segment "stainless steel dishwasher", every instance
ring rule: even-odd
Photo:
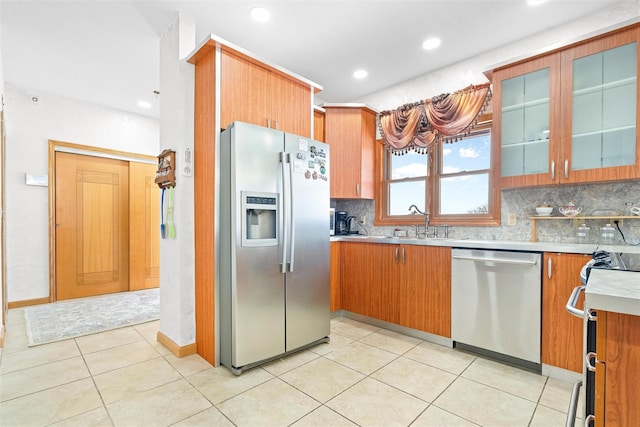
[[[451,333],[457,347],[482,353],[488,350],[488,355],[496,357],[534,369],[540,369],[541,309],[541,253],[467,249],[452,249],[452,320]]]

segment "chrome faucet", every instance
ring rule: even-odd
[[[423,215],[425,219],[425,233],[424,231],[425,239],[428,235],[428,232],[430,219],[430,215],[428,212],[424,212],[419,209],[415,204],[412,204],[409,208],[409,210],[412,215],[419,214]],[[416,237],[419,237],[418,226],[416,226]]]
[[[417,213],[423,215],[425,218],[425,226],[429,227],[430,215],[431,214],[423,212],[416,205],[412,204],[409,208],[409,210],[411,214],[415,214]]]

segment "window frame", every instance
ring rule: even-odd
[[[497,173],[499,167],[492,129],[491,115],[489,114],[481,118],[473,132],[465,136],[465,138],[489,131],[491,135],[491,158],[488,173],[488,212],[481,214],[439,214],[440,204],[439,180],[441,173],[442,162],[441,160],[443,144],[438,144],[427,155],[427,174],[425,186],[425,203],[430,214],[430,224],[435,225],[478,226],[495,226],[500,225],[501,210],[500,205],[501,195]],[[424,220],[423,216],[409,214],[400,216],[394,216],[388,215],[389,189],[390,180],[385,179],[386,175],[387,156],[393,156],[385,148],[383,143],[379,139],[375,159],[375,212],[374,225],[379,226],[402,225],[424,225]],[[461,173],[459,175],[468,175],[485,173],[486,169]],[[444,176],[452,176],[450,173]]]

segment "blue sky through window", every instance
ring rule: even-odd
[[[465,214],[487,205],[489,190],[488,186],[489,180],[490,157],[491,143],[490,132],[478,134],[456,142],[442,145],[442,163],[440,184],[441,194],[441,214]],[[407,215],[410,204],[415,204],[424,211],[425,199],[424,201],[425,187],[424,181],[390,183],[389,192],[390,196],[389,207],[390,215]],[[427,164],[426,155],[410,152],[401,156],[391,156],[391,180],[427,176]],[[487,173],[465,175],[464,172],[474,172],[486,169]],[[461,173],[462,175],[448,176]]]

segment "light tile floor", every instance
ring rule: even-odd
[[[569,384],[459,351],[347,319],[333,319],[331,341],[234,377],[225,367],[213,368],[196,354],[179,360],[156,341],[158,321],[31,348],[27,347],[22,308],[8,311],[6,342],[0,354],[0,426],[7,426],[310,426],[564,426],[571,389]]]

